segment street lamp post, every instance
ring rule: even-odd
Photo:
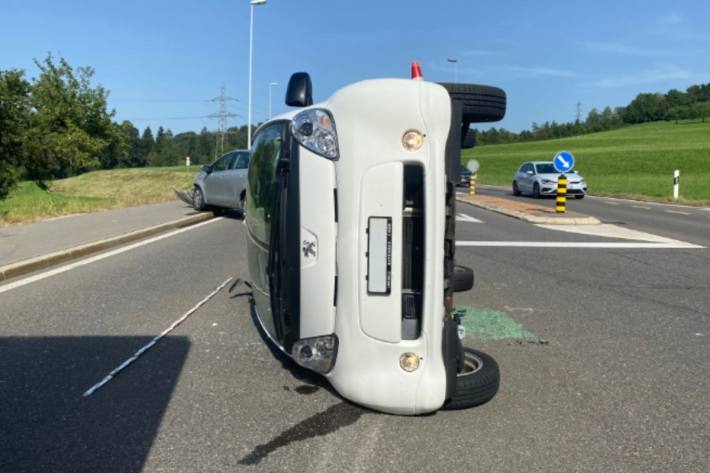
[[[246,149],[251,150],[251,136],[252,114],[252,70],[253,36],[253,28],[254,6],[266,4],[266,0],[250,0],[250,18],[249,41],[249,67],[248,90],[248,121],[247,139],[248,141]]]
[[[273,118],[272,117],[272,87],[278,85],[278,83],[276,82],[270,82],[269,87],[269,119]]]
[[[446,61],[453,64],[454,74],[454,82],[455,84],[458,80],[458,76],[457,69],[458,59],[452,57],[448,57]]]

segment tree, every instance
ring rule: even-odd
[[[29,177],[40,182],[50,178],[65,177],[99,167],[103,161],[110,164],[123,150],[120,135],[112,120],[114,112],[107,109],[107,91],[101,86],[92,87],[90,81],[94,70],[87,67],[80,67],[75,70],[61,57],[57,64],[49,54],[42,62],[34,60],[41,73],[31,86],[30,105],[34,111],[30,125],[24,134],[23,145],[26,157],[25,166]]]
[[[29,101],[30,85],[28,81],[24,79],[24,72],[17,70],[0,71],[0,200],[5,198],[14,187],[21,174],[21,169],[23,158],[22,135],[30,120],[30,110]]]
[[[118,165],[121,167],[140,167],[145,165],[145,156],[143,155],[142,142],[139,131],[131,122],[126,120],[121,123],[120,127],[127,146],[127,151],[121,158],[120,156]]]
[[[666,120],[669,109],[668,103],[664,95],[644,93],[638,95],[625,109],[623,117],[624,122],[629,123],[642,123],[651,121]]]

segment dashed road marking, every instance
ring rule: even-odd
[[[633,208],[648,210],[651,210],[651,207],[639,205],[632,205]]]

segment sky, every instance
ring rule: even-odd
[[[457,81],[499,86],[509,94],[507,118],[495,124],[518,132],[535,122],[575,120],[578,101],[584,118],[590,109],[625,105],[639,92],[664,92],[710,81],[710,1],[704,0],[630,0],[560,1],[400,0],[380,1],[268,0],[267,4],[254,7],[253,122],[266,120],[269,112],[269,84],[274,81],[272,106],[274,115],[288,110],[283,101],[287,82],[292,72],[307,71],[312,76],[315,101],[323,100],[343,86],[361,80],[385,77],[409,77],[411,60],[420,61],[426,81],[453,81],[455,67],[446,58],[457,58]],[[249,0],[92,0],[3,0],[0,12],[0,69],[23,68],[30,78],[38,74],[32,60],[49,54],[65,57],[72,66],[90,66],[95,69],[94,82],[110,90],[109,102],[119,120],[131,120],[138,128],[163,126],[175,132],[217,128],[217,121],[206,116],[218,111],[218,104],[208,100],[219,95],[222,84],[231,98],[227,110],[240,116],[229,119],[228,126],[246,124],[248,95]]]

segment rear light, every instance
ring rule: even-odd
[[[314,108],[306,110],[298,114],[292,119],[291,126],[291,130],[293,135],[301,145],[319,155],[332,160],[338,159],[339,155],[337,134],[332,116],[327,110]]]
[[[338,346],[338,340],[335,334],[330,335],[301,339],[295,342],[292,348],[292,355],[295,361],[300,365],[304,367],[324,374],[329,372],[335,364]]]

